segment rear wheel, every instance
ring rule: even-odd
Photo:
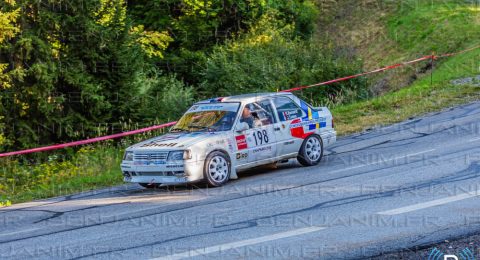
[[[153,189],[157,188],[162,184],[153,183],[155,184],[143,183],[139,183],[139,185],[145,188],[149,189]]]
[[[217,187],[224,185],[228,181],[230,177],[231,169],[231,164],[229,159],[227,155],[219,151],[215,151],[210,153],[205,160],[204,171],[204,176],[206,181],[210,186]]]
[[[304,166],[310,166],[317,165],[321,160],[323,156],[323,143],[321,138],[317,135],[311,135],[305,139],[300,149],[299,154],[297,158],[300,164]]]

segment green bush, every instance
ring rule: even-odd
[[[206,67],[202,72],[201,91],[213,95],[230,95],[242,93],[256,92],[275,91],[332,79],[353,74],[361,70],[360,61],[335,55],[332,49],[326,48],[324,43],[311,40],[302,40],[295,36],[295,25],[277,20],[275,13],[270,13],[263,16],[258,23],[251,28],[249,33],[242,37],[229,41],[223,46],[217,46],[206,62]],[[363,78],[326,87],[320,87],[302,92],[314,103],[341,103],[368,95],[367,86]]]
[[[148,122],[164,122],[178,119],[194,101],[194,91],[193,87],[187,86],[181,81],[175,78],[175,75],[167,75],[163,76],[156,73],[140,78],[138,84],[141,85],[140,92],[137,100],[139,104],[138,114],[137,116],[141,121]]]

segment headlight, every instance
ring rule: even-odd
[[[191,150],[185,150],[183,155],[183,159],[186,160],[191,159],[192,157],[192,155]]]
[[[184,151],[172,151],[174,152],[170,152],[168,156],[168,161],[178,161],[183,160]]]
[[[128,161],[133,161],[133,152],[131,151],[126,151],[124,155],[124,156],[123,160]]]

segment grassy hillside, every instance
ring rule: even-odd
[[[317,36],[321,38],[322,32],[326,31],[329,38],[339,51],[358,55],[364,62],[365,71],[383,66],[413,59],[426,55],[454,52],[480,45],[480,6],[473,1],[453,0],[409,0],[392,2],[363,0],[364,1],[339,0],[334,7],[329,9],[330,13],[329,18],[322,20],[319,24]],[[453,105],[479,99],[480,88],[472,86],[453,86],[451,80],[480,74],[480,49],[457,56],[434,61],[433,82],[431,82],[432,67],[429,61],[383,73],[370,77],[372,89],[378,96],[369,100],[341,106],[334,108],[339,134],[346,134],[363,130],[378,125],[385,125]]]
[[[328,18],[321,21],[318,27],[317,36],[322,38],[326,33],[340,52],[350,52],[354,55],[358,55],[363,61],[366,70],[374,69],[386,65],[409,60],[433,53],[444,53],[456,51],[469,47],[480,44],[480,6],[473,1],[457,0],[412,0],[394,1],[372,0],[337,0],[335,6],[330,8]],[[411,85],[426,71],[430,69],[430,65],[426,62],[417,66],[399,69],[372,78],[372,88],[376,94],[381,94],[407,86]],[[435,68],[441,68],[444,64],[443,60]]]
[[[412,85],[403,88],[399,90],[390,92],[370,100],[355,103],[337,107],[333,109],[333,113],[336,119],[337,125],[337,131],[342,135],[360,131],[376,126],[385,125],[405,120],[406,119],[444,108],[476,100],[480,100],[480,85],[454,85],[451,80],[480,74],[479,67],[480,63],[480,48],[475,51],[450,58],[442,63],[435,71],[433,75],[433,85],[429,74],[423,74],[419,75],[420,79],[416,80]]]
[[[365,70],[377,68],[382,66],[415,58],[433,53],[443,53],[457,51],[480,44],[480,6],[472,1],[420,0],[387,1],[363,0],[322,1],[320,6],[322,15],[319,20],[315,37],[334,46],[337,52],[359,57],[363,60]],[[333,107],[337,130],[340,135],[361,131],[376,126],[394,123],[408,118],[454,105],[480,99],[480,87],[472,85],[452,85],[451,80],[480,74],[480,49],[468,53],[436,61],[432,83],[430,78],[431,66],[426,62],[369,77],[372,89],[377,96],[370,99]],[[107,143],[73,152],[68,161],[56,160],[54,151],[50,161],[40,164],[18,166],[18,161],[2,160],[0,174],[7,183],[0,183],[0,205],[50,197],[95,188],[103,187],[121,183],[121,174],[118,166],[122,155],[122,149]]]

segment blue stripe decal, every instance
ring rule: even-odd
[[[327,127],[327,123],[324,121],[319,122],[316,120],[314,119],[319,119],[320,117],[319,112],[314,110],[311,110],[312,116],[312,120],[310,120],[308,116],[309,108],[303,101],[300,102],[301,106],[301,109],[305,112],[306,116],[302,118],[302,121],[317,121],[317,123],[309,125],[309,130],[314,130],[318,128],[323,128]]]
[[[306,116],[305,115],[302,119],[302,121],[307,121],[309,120],[308,115],[308,108],[304,102],[302,101],[300,102],[301,106],[301,109],[305,112]]]

